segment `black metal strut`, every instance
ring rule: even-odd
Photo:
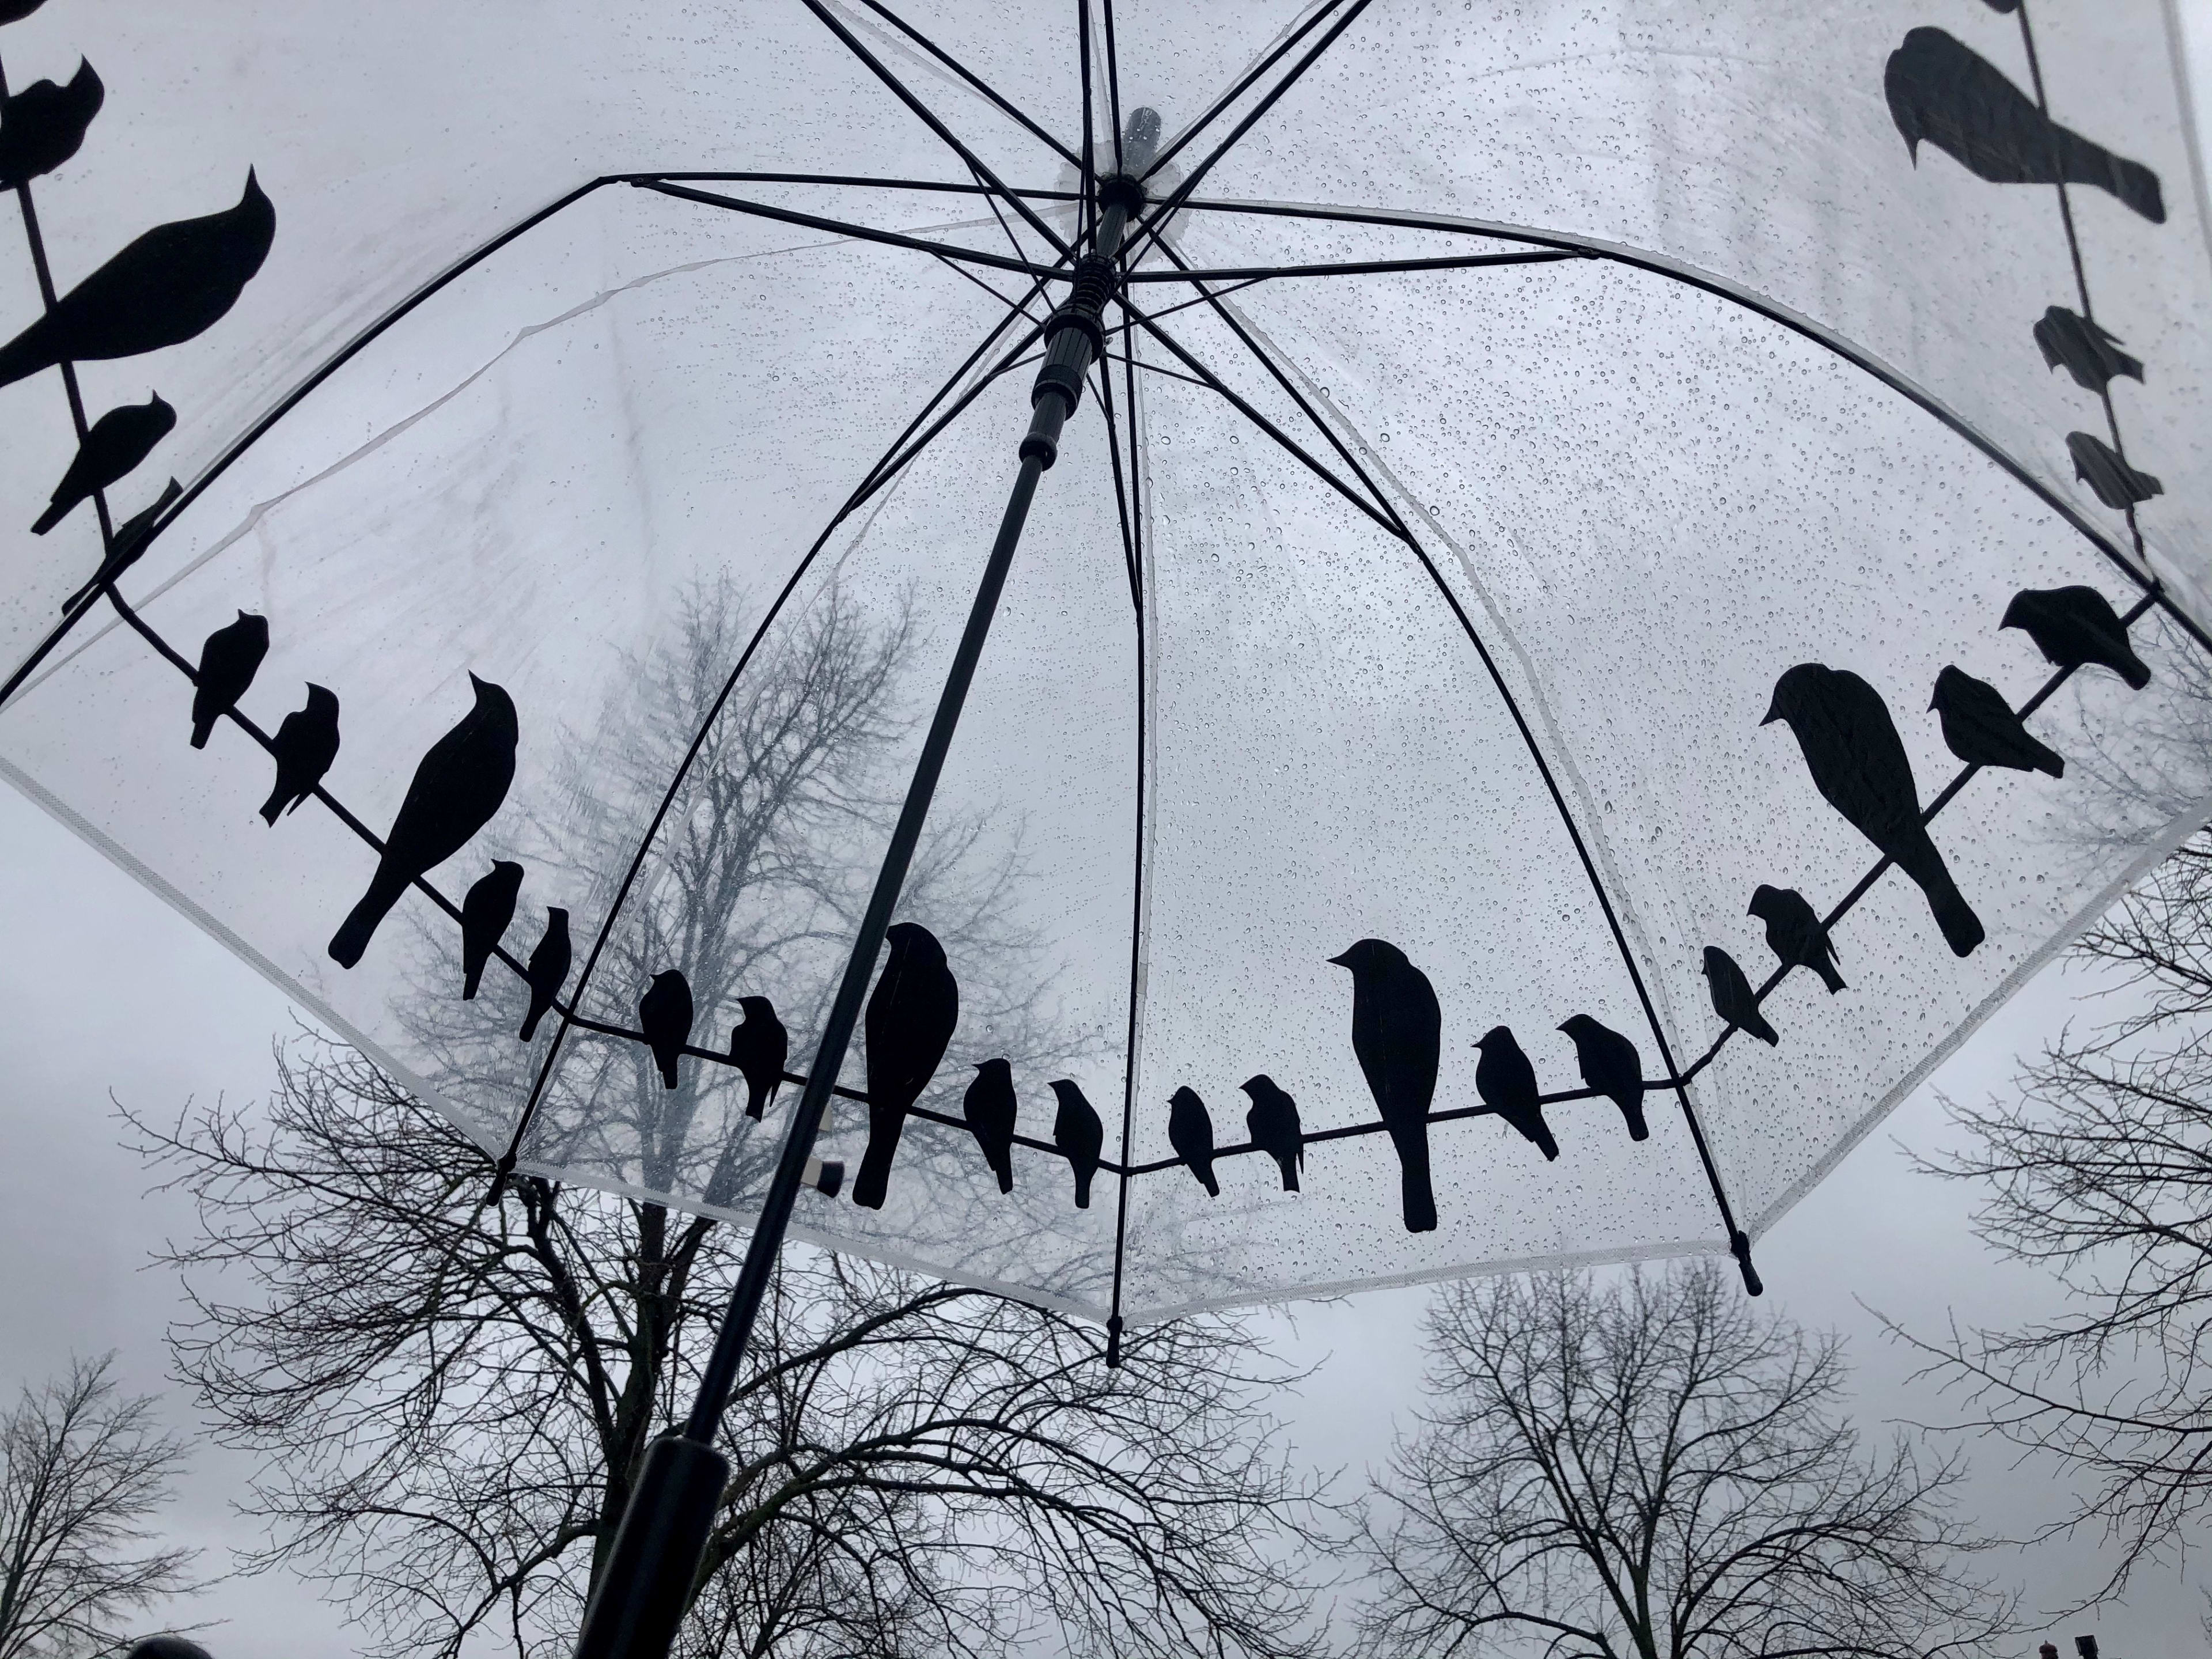
[[[799,1193],[810,1182],[812,1152],[897,902],[1042,473],[1055,462],[1063,425],[1077,408],[1085,373],[1104,350],[1102,313],[1118,287],[1121,236],[1145,196],[1138,178],[1156,148],[1160,120],[1152,110],[1133,111],[1121,137],[1122,171],[1101,183],[1095,242],[1076,262],[1072,294],[1046,325],[1046,357],[1033,386],[1031,424],[1018,447],[1021,466],[832,1006],[692,1408],[681,1431],[663,1435],[648,1446],[602,1576],[586,1609],[576,1659],[665,1659],[690,1601],[732,1465],[713,1445]]]

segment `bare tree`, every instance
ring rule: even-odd
[[[2011,1331],[1954,1329],[1941,1340],[1905,1335],[1972,1407],[1963,1425],[2053,1458],[2080,1480],[2071,1510],[2048,1531],[2089,1528],[2101,1534],[2112,1568],[2098,1597],[2118,1592],[2137,1565],[2170,1555],[2212,1498],[2212,836],[2197,836],[2075,946],[2075,954],[2112,970],[2121,1014],[2081,1036],[2069,1029],[2022,1073],[2016,1095],[1950,1109],[1972,1138],[1966,1151],[1923,1161],[1923,1168],[1988,1188],[1974,1220],[1979,1235],[2002,1254],[2051,1269],[2075,1304],[2067,1315]]]
[[[259,1121],[218,1107],[140,1134],[198,1202],[202,1232],[177,1251],[197,1312],[173,1337],[177,1362],[224,1440],[268,1455],[253,1504],[272,1529],[265,1554],[323,1576],[392,1652],[456,1654],[472,1636],[499,1632],[519,1656],[566,1650],[653,1433],[687,1404],[744,1242],[709,1217],[526,1178],[488,1203],[483,1157],[462,1129],[355,1052],[307,1038],[279,1048],[279,1086]],[[1310,1493],[1288,1474],[1263,1406],[1275,1375],[1247,1330],[1217,1318],[1131,1331],[1113,1372],[1095,1327],[999,1297],[793,1245],[785,1260],[725,1429],[734,1468],[683,1641],[696,1655],[990,1655],[1054,1638],[1071,1652],[1285,1655],[1307,1651],[1309,1593],[1294,1559]],[[702,729],[701,759],[672,805],[667,853],[647,871],[609,953],[615,985],[681,966],[711,1030],[719,1007],[772,966],[795,1029],[818,1004],[866,872],[849,860],[891,803],[897,674],[915,637],[902,611],[872,618],[832,589],[711,721],[740,608],[725,589],[699,594],[669,650],[635,667],[640,699],[572,740],[580,761],[560,821],[535,826],[535,858],[598,869]],[[760,1186],[776,1144],[719,1069],[690,1065],[672,1092],[630,1044],[594,1040],[547,1096],[532,1154],[734,1205]],[[925,852],[915,897],[955,952],[997,1048],[1043,1065],[1068,1052],[1035,1000],[1049,975],[1006,902],[1019,837],[981,816],[953,813]],[[421,933],[417,998],[403,1011],[434,1075],[462,1097],[513,1063],[459,1009],[449,940]],[[977,1180],[975,1151],[947,1143],[944,1179]],[[899,1179],[939,1178],[921,1141]]]
[[[24,1389],[15,1407],[0,1419],[0,1659],[106,1651],[129,1639],[119,1619],[191,1589],[186,1572],[195,1551],[146,1547],[157,1536],[148,1520],[171,1498],[171,1480],[185,1458],[184,1443],[159,1429],[154,1398],[119,1396],[111,1355],[73,1363],[68,1378]]]
[[[1709,1261],[1600,1282],[1586,1275],[1547,1275],[1456,1286],[1440,1294],[1427,1316],[1434,1406],[1399,1450],[1366,1537],[1379,1587],[1361,1622],[1367,1652],[1444,1656],[1501,1646],[1603,1659],[1782,1659],[1810,1655],[1922,1655],[1984,1647],[2003,1628],[2009,1606],[1971,1571],[1973,1555],[1988,1547],[1951,1519],[1949,1497],[1961,1470],[1949,1459],[1923,1466],[1908,1440],[1869,1455],[1839,1412],[1844,1373],[1837,1345],[1759,1314]]]

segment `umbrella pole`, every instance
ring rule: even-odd
[[[1128,217],[1146,201],[1138,177],[1158,141],[1158,117],[1141,109],[1132,113],[1122,141],[1126,171],[1101,181],[1095,248],[1075,261],[1071,295],[1048,325],[1046,358],[1033,385],[1032,421],[1018,447],[1019,471],[769,1186],[690,1413],[681,1431],[661,1436],[647,1448],[603,1573],[586,1612],[576,1659],[665,1659],[690,1603],[732,1467],[713,1445],[799,1193],[808,1183],[814,1146],[891,921],[1042,471],[1054,465],[1064,422],[1077,407],[1087,370],[1103,350],[1103,313],[1120,283],[1115,258]]]

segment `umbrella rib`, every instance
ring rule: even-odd
[[[1126,313],[1201,378],[1201,383],[1231,404],[1252,423],[1389,533],[1402,539],[1405,532],[1391,514],[1368,501],[1245,399],[1231,389],[1147,315],[1129,303],[1125,295],[1120,301]]]
[[[1001,195],[1053,248],[1064,255],[1070,248],[1020,197],[1008,189],[992,170],[831,12],[823,0],[803,0],[803,3],[903,103],[938,136],[981,179]]]
[[[1340,16],[1282,79],[1278,82],[1186,177],[1158,207],[1148,214],[1143,233],[1128,252],[1131,264],[1142,257],[1145,243],[1161,244],[1163,228],[1176,210],[1188,199],[1202,179],[1300,78],[1365,10],[1370,0],[1350,0]],[[1146,176],[1158,172],[1157,160]]]
[[[1820,921],[1824,936],[1859,902],[1894,862],[1886,855],[1880,859]],[[1976,763],[1965,766],[1920,813],[1923,825],[1931,823],[1984,767]],[[2036,712],[2072,678],[2077,668],[2070,666],[2059,669],[2015,712],[2022,722]],[[1685,1074],[1685,1081],[1692,1079],[1710,1065],[1740,1027],[1728,1024]],[[1787,976],[1794,964],[1779,964],[1754,992],[1754,1006],[1761,1005]],[[2124,631],[2151,609],[2156,596],[2147,593],[2119,619]]]
[[[1080,167],[1079,158],[1044,128],[954,58],[877,0],[860,0],[862,4],[905,35],[1005,114],[1072,165]]]
[[[1299,204],[1217,201],[1189,204],[1216,211],[1430,230],[1525,241],[1541,246],[1578,250],[1601,259],[1692,287],[1757,313],[1825,349],[1901,395],[1972,445],[2063,520],[2142,591],[2209,656],[2212,656],[2212,635],[2167,593],[2161,581],[2142,568],[2075,507],[2039,478],[2003,447],[1927,391],[1845,337],[1807,317],[1715,276],[1626,247],[1562,234],[1459,222],[1443,216],[1399,211]]]
[[[837,528],[913,459],[997,377],[1003,365],[980,377],[917,441],[907,442],[990,350],[1018,313],[1011,308],[904,428],[817,536],[769,607],[709,708],[639,842],[635,854],[600,924],[568,1006],[559,1010],[562,1016],[498,1167],[502,1176],[514,1166],[520,1146],[549,1083],[568,1030],[577,1021],[586,988],[623,907],[692,765],[744,670],[789,599]],[[1006,362],[1015,359],[1041,334],[1042,325],[1034,325],[1002,356]],[[1044,276],[1038,276],[1024,304],[1043,289]]]
[[[1103,37],[1104,57],[1115,173],[1124,172],[1122,142],[1123,121],[1118,70],[1118,57],[1112,0],[1101,0],[1101,12]]]
[[[1680,1073],[1658,1012],[1603,879],[1565,794],[1522,707],[1456,593],[1450,588],[1428,551],[1393,507],[1389,511],[1392,532],[1414,555],[1438,594],[1444,599],[1481,661],[1497,694],[1504,703],[1551,798],[1616,945],[1686,1120],[1733,1246],[1741,1236],[1727,1193],[1687,1091],[1687,1077]],[[1297,387],[1290,376],[1226,306],[1217,300],[1212,309],[1328,441],[1368,490],[1387,507],[1387,500],[1366,471]],[[1158,246],[1179,266],[1182,257],[1162,238]],[[1741,1257],[1749,1273],[1747,1243]]]
[[[1200,133],[1334,11],[1342,0],[1328,0],[1291,32],[1212,104],[1187,130],[1158,154],[1144,175],[1148,179],[1157,173]]]
[[[866,241],[968,261],[1034,277],[1047,278],[1063,274],[1061,267],[1038,264],[1024,258],[1012,258],[968,247],[934,243],[922,238],[698,190],[646,175],[623,179],[634,186],[688,201]]]
[[[1082,145],[1079,172],[1080,199],[1078,216],[1080,239],[1095,236],[1095,167],[1093,117],[1093,76],[1089,0],[1076,0],[1079,32],[1079,75],[1082,111]]]
[[[1578,251],[1547,249],[1497,254],[1424,257],[1361,262],[1327,262],[1282,266],[1255,266],[1196,270],[1180,264],[1177,270],[1149,270],[1131,273],[1126,280],[1136,283],[1176,283],[1209,281],[1249,283],[1299,277],[1385,274],[1540,264],[1589,259],[1599,256]]]

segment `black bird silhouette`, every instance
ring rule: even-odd
[[[2063,776],[2064,760],[2030,733],[1998,689],[1948,665],[1940,672],[1929,708],[1939,713],[1943,736],[1953,754],[1968,764],[2045,772],[2056,778]]]
[[[689,1040],[695,1018],[694,999],[687,980],[679,969],[665,969],[654,976],[639,1004],[640,1026],[656,1060],[665,1089],[672,1091],[678,1086],[678,1063],[682,1050]]]
[[[419,763],[389,832],[379,866],[366,893],[330,941],[328,954],[348,969],[358,963],[376,928],[414,881],[456,853],[490,820],[503,802],[514,775],[518,720],[512,700],[501,687],[470,674],[476,700],[471,712],[434,744]]]
[[[105,583],[110,582],[138,561],[147,546],[156,520],[182,495],[182,487],[173,476],[155,503],[118,526],[111,546],[92,578],[63,602],[62,610],[65,615],[76,610]]]
[[[177,422],[174,409],[155,392],[145,404],[125,404],[107,411],[94,422],[52,495],[49,506],[32,526],[34,534],[46,535],[92,495],[119,481],[139,465]]]
[[[236,621],[212,632],[204,641],[200,656],[192,707],[191,747],[204,749],[217,720],[234,707],[252,683],[270,646],[269,628],[265,618],[240,610]]]
[[[289,807],[295,810],[312,794],[335,759],[340,745],[337,697],[326,688],[308,683],[305,707],[285,716],[271,741],[276,770],[272,793],[259,811],[266,823],[272,827],[282,812]]]
[[[2096,322],[2063,307],[2052,306],[2033,326],[2033,334],[2049,368],[2063,367],[2081,387],[2101,394],[2113,378],[2124,375],[2143,380],[2143,363],[2119,348],[2118,339]]]
[[[751,995],[738,999],[743,1019],[732,1031],[729,1053],[747,1084],[746,1115],[758,1121],[780,1085],[788,1059],[789,1035],[766,996]]]
[[[901,921],[887,929],[888,958],[865,1012],[866,1069],[870,1131],[853,1190],[854,1203],[871,1209],[881,1209],[906,1115],[937,1070],[958,1022],[958,990],[939,941],[920,924]]]
[[[1434,1231],[1437,1224],[1431,1181],[1427,1120],[1439,1065],[1441,1016],[1434,990],[1427,977],[1395,947],[1380,939],[1365,939],[1329,961],[1353,974],[1352,1048],[1401,1164],[1401,1210],[1407,1231]]]
[[[88,62],[81,58],[79,68],[65,87],[42,78],[0,103],[0,190],[14,189],[57,168],[77,153],[89,125],[104,101],[104,86]]]
[[[0,350],[0,386],[13,383],[60,362],[125,357],[178,343],[200,334],[226,314],[264,260],[275,232],[274,208],[251,172],[239,204],[216,215],[161,225],[134,240]]]
[[[1632,1141],[1645,1141],[1650,1133],[1642,1109],[1644,1088],[1640,1055],[1631,1038],[1606,1026],[1589,1015],[1577,1013],[1556,1028],[1574,1042],[1584,1085],[1613,1101],[1620,1109]]]
[[[478,993],[482,973],[512,921],[525,872],[520,863],[496,860],[487,874],[471,885],[460,907],[464,977],[463,1000],[473,1000]]]
[[[1969,954],[1985,938],[1983,926],[1958,889],[1923,823],[1910,760],[1880,693],[1857,675],[1814,663],[1789,668],[1778,679],[1764,725],[1780,719],[1790,725],[1816,787],[1831,805],[1921,888],[1948,945],[1960,957]]]
[[[2162,482],[2156,477],[2131,467],[2105,441],[2089,434],[2077,431],[2068,434],[2066,443],[2075,465],[2075,479],[2087,483],[2104,506],[2122,512],[2163,493]]]
[[[1941,28],[1922,27],[1911,29],[1886,64],[1885,91],[1893,120],[1917,165],[1918,143],[1930,142],[1983,179],[1995,183],[2079,184],[2103,189],[2148,220],[2162,223],[2166,216],[2159,179],[2150,168],[2118,155],[2052,120],[1996,67]]]
[[[1172,1149],[1203,1185],[1210,1197],[1218,1198],[1220,1189],[1212,1169],[1215,1139],[1210,1116],[1200,1097],[1187,1086],[1180,1087],[1171,1095],[1168,1135]]]
[[[1089,1208],[1091,1182],[1098,1167],[1104,1139],[1103,1127],[1099,1116],[1073,1080],[1059,1079],[1050,1083],[1058,1102],[1054,1128],[1054,1146],[1068,1161],[1074,1177],[1076,1207]]]
[[[1548,1161],[1559,1158],[1559,1147],[1542,1115],[1541,1101],[1533,1066],[1507,1025],[1492,1028],[1474,1044],[1482,1054],[1476,1070],[1476,1086],[1480,1097],[1504,1120],[1542,1152]]]
[[[552,1008],[567,978],[572,958],[568,910],[556,907],[548,907],[546,929],[527,963],[526,978],[531,994],[525,1020],[519,1031],[519,1041],[531,1041],[543,1016]]]
[[[122,1659],[212,1659],[204,1648],[184,1638],[173,1635],[161,1635],[139,1639],[127,1651]],[[0,13],[0,22],[10,21],[35,9],[39,0],[33,0],[33,4],[19,7],[12,16]]]
[[[45,0],[0,0],[0,24],[21,21],[37,11]],[[159,1641],[181,1641],[180,1638],[148,1638],[131,1651],[135,1654],[152,1643]],[[187,1647],[197,1644],[183,1644]]]
[[[1755,994],[1740,965],[1722,948],[1707,946],[1703,954],[1703,972],[1707,979],[1713,1010],[1727,1024],[1740,1028],[1771,1045],[1778,1045],[1778,1036],[1760,1012]]]
[[[1001,1194],[1012,1192],[1013,1176],[1011,1154],[1018,1114],[1018,1103],[1008,1060],[995,1057],[980,1063],[963,1096],[963,1115],[990,1168],[995,1173]]]
[[[1762,883],[1755,890],[1747,914],[1764,921],[1766,941],[1783,968],[1807,967],[1818,975],[1832,995],[1846,987],[1836,964],[1832,944],[1812,904],[1796,889],[1778,889]]]
[[[1252,1100],[1245,1118],[1251,1143],[1273,1158],[1281,1173],[1284,1191],[1300,1191],[1299,1173],[1303,1164],[1303,1137],[1295,1100],[1264,1073],[1254,1076],[1240,1086]]]
[[[2052,665],[2070,670],[2093,664],[2111,669],[2136,690],[2147,686],[2152,675],[2133,648],[2125,626],[2104,595],[2091,586],[2070,586],[2050,590],[2024,590],[2009,601],[2000,628],[2018,628],[2026,632]]]

